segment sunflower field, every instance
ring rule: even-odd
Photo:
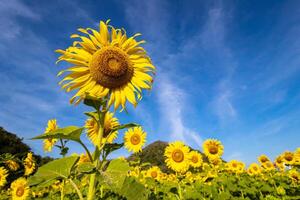
[[[203,142],[202,150],[192,149],[180,141],[170,142],[164,150],[162,156],[168,170],[150,164],[139,159],[133,161],[125,158],[109,159],[112,152],[124,148],[138,156],[146,142],[147,133],[143,129],[141,125],[134,123],[122,124],[115,116],[116,111],[127,111],[126,107],[131,103],[135,108],[142,98],[143,90],[151,90],[156,68],[142,45],[146,41],[137,39],[139,33],[128,38],[125,30],[115,28],[108,22],[100,21],[98,30],[87,28],[78,28],[79,34],[70,35],[75,39],[72,45],[65,49],[56,50],[60,55],[57,62],[65,61],[71,66],[59,72],[58,76],[63,76],[59,84],[65,91],[73,94],[70,100],[71,105],[84,104],[87,108],[85,126],[73,126],[59,127],[56,119],[50,119],[44,131],[32,139],[43,141],[45,152],[50,152],[54,148],[59,148],[61,157],[38,167],[34,155],[30,152],[22,159],[18,159],[13,155],[6,154],[0,156],[0,199],[22,200],[27,199],[78,199],[82,200],[107,199],[126,199],[130,200],[157,199],[219,199],[223,200],[230,199],[300,199],[300,148],[284,152],[273,161],[265,155],[258,156],[258,162],[246,166],[243,162],[236,160],[226,161],[222,159],[224,147],[220,140],[208,139]],[[85,153],[80,155],[70,153],[67,145],[69,141],[77,142]],[[85,135],[94,147],[91,151],[81,138]],[[115,143],[116,137],[123,137],[123,143]]]

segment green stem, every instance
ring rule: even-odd
[[[64,198],[64,190],[65,180],[62,181],[61,195],[61,200],[65,199]]]
[[[100,145],[101,145],[104,131],[104,119],[106,112],[106,101],[104,106],[103,104],[102,111],[100,111],[100,107],[97,111],[99,117],[98,126],[99,128],[98,133],[97,144],[95,148],[94,157],[93,162],[96,168],[97,169],[98,169],[100,164],[100,160],[99,159],[101,150]],[[97,186],[96,173],[93,173],[92,175],[91,173],[89,185],[88,194],[87,200],[94,200],[95,190],[96,184]]]
[[[90,153],[90,152],[83,142],[79,140],[78,143],[82,145],[82,146],[85,150],[91,162],[93,162],[93,159],[91,154]]]
[[[74,183],[72,179],[68,179],[76,191],[78,195],[80,200],[83,200],[83,197],[81,192],[78,188],[76,184]]]

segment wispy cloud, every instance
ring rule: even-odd
[[[39,15],[35,12],[32,10],[20,0],[12,0],[10,1],[0,1],[0,27],[1,31],[0,34],[0,38],[5,39],[12,39],[16,37],[21,34],[22,30],[21,31],[22,27],[16,22],[16,18],[18,17],[22,17],[29,18],[33,20],[38,20],[40,19],[40,15]]]

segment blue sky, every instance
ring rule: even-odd
[[[54,65],[57,57],[53,50],[67,47],[73,41],[68,37],[80,27],[97,28],[99,20],[111,19],[111,24],[117,27],[124,27],[129,35],[141,31],[147,43],[143,46],[149,53],[157,69],[153,90],[146,93],[136,109],[131,107],[128,113],[117,113],[122,123],[135,122],[143,125],[148,135],[148,144],[156,140],[170,141],[183,140],[192,147],[200,149],[202,141],[208,138],[215,138],[221,140],[225,147],[224,159],[238,159],[249,163],[254,161],[262,152],[273,158],[282,151],[295,149],[299,145],[300,137],[300,5],[299,1],[173,1],[150,0],[146,1],[135,0],[123,1],[42,1],[0,0],[0,81],[0,126],[25,138],[25,142],[29,144],[35,152],[43,155],[58,156],[57,150],[49,154],[42,153],[42,142],[28,139],[43,132],[48,119],[57,118],[59,126],[76,125],[83,125],[86,117],[81,113],[88,108],[81,106],[72,106],[68,102],[71,95],[62,91],[57,84],[59,80],[55,75],[67,65]],[[71,151],[82,152],[81,147],[71,143]],[[127,151],[121,150],[115,156],[128,155]],[[120,133],[119,142],[123,138]]]

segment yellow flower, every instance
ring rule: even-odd
[[[157,180],[160,180],[161,172],[160,168],[156,166],[154,166],[150,168],[146,171],[146,177],[150,177]]]
[[[289,170],[288,174],[290,178],[291,178],[293,182],[298,183],[300,183],[300,175],[298,171],[294,169],[290,170]]]
[[[57,139],[53,138],[48,138],[43,141],[44,143],[44,151],[47,152],[51,152],[53,147],[57,141]],[[47,126],[45,132],[45,134],[50,133],[48,132],[54,131],[58,128],[56,119],[52,119],[48,121]]]
[[[124,137],[124,142],[125,148],[129,151],[131,151],[135,153],[140,151],[142,150],[142,146],[145,144],[146,140],[146,134],[141,127],[133,127],[135,128],[128,129],[125,134]]]
[[[29,187],[26,179],[22,177],[18,179],[13,182],[12,182],[11,186],[12,194],[12,199],[15,200],[25,200],[29,195]]]
[[[118,119],[114,117],[114,114],[110,112],[108,112],[105,114],[104,121],[104,129],[102,141],[101,143],[111,143],[117,138],[118,132],[119,131],[110,132],[119,125]],[[86,121],[85,126],[86,130],[87,128],[87,134],[92,143],[96,146],[101,144],[97,144],[97,142],[99,134],[99,128],[98,123],[94,118],[90,118]]]
[[[24,166],[25,170],[24,175],[27,176],[33,173],[36,167],[35,161],[34,160],[33,155],[30,151],[27,155],[27,156],[24,161]]]
[[[294,151],[295,163],[293,164],[297,165],[300,165],[300,148],[297,148],[295,152]]]
[[[217,157],[215,158],[210,158],[209,161],[212,165],[212,166],[216,168],[220,167],[220,166],[222,163],[222,159],[221,159]]]
[[[248,174],[253,175],[257,175],[261,173],[261,167],[256,163],[252,163],[248,168]]]
[[[136,38],[140,33],[128,38],[124,29],[116,29],[110,25],[108,25],[109,21],[106,22],[100,21],[100,31],[94,30],[90,28],[85,29],[81,28],[77,30],[86,35],[85,37],[74,33],[70,38],[77,38],[81,40],[75,41],[72,46],[64,50],[55,51],[62,54],[56,62],[63,61],[70,62],[73,66],[60,72],[59,75],[66,72],[69,72],[60,83],[67,92],[78,89],[77,93],[71,98],[70,102],[77,104],[88,95],[94,98],[101,98],[110,95],[108,103],[110,107],[113,103],[116,110],[120,105],[124,110],[127,100],[135,106],[138,103],[136,97],[141,100],[142,89],[150,89],[153,81],[152,75],[155,73],[155,68],[152,64],[150,59],[143,47],[139,46],[146,41],[137,41]]]
[[[8,176],[8,172],[4,167],[0,167],[0,188],[5,185],[7,181],[6,178]]]
[[[185,146],[183,142],[177,141],[172,143],[171,143],[165,148],[165,152],[164,155],[166,158],[165,162],[166,162],[167,167],[177,172],[179,172],[183,173],[187,171],[189,167],[190,163],[189,156],[189,147]]]
[[[195,168],[201,167],[203,163],[202,155],[199,152],[195,151],[191,151],[189,154],[190,165]]]
[[[224,148],[220,141],[213,139],[208,139],[204,141],[203,146],[204,154],[210,159],[220,158],[223,154]]]
[[[271,171],[275,169],[275,168],[274,164],[270,161],[267,161],[263,163],[262,166],[266,171]]]
[[[263,154],[264,155],[262,155],[258,157],[258,161],[259,161],[261,165],[266,162],[271,160],[267,157],[267,156]]]
[[[242,162],[236,160],[232,160],[227,163],[226,164],[227,170],[235,173],[242,173],[244,170],[245,164]]]
[[[287,151],[282,154],[284,161],[286,165],[293,165],[295,161],[294,153],[289,151]]]
[[[20,166],[19,165],[16,161],[12,160],[6,160],[5,163],[8,168],[12,171],[14,171],[18,170]]]

